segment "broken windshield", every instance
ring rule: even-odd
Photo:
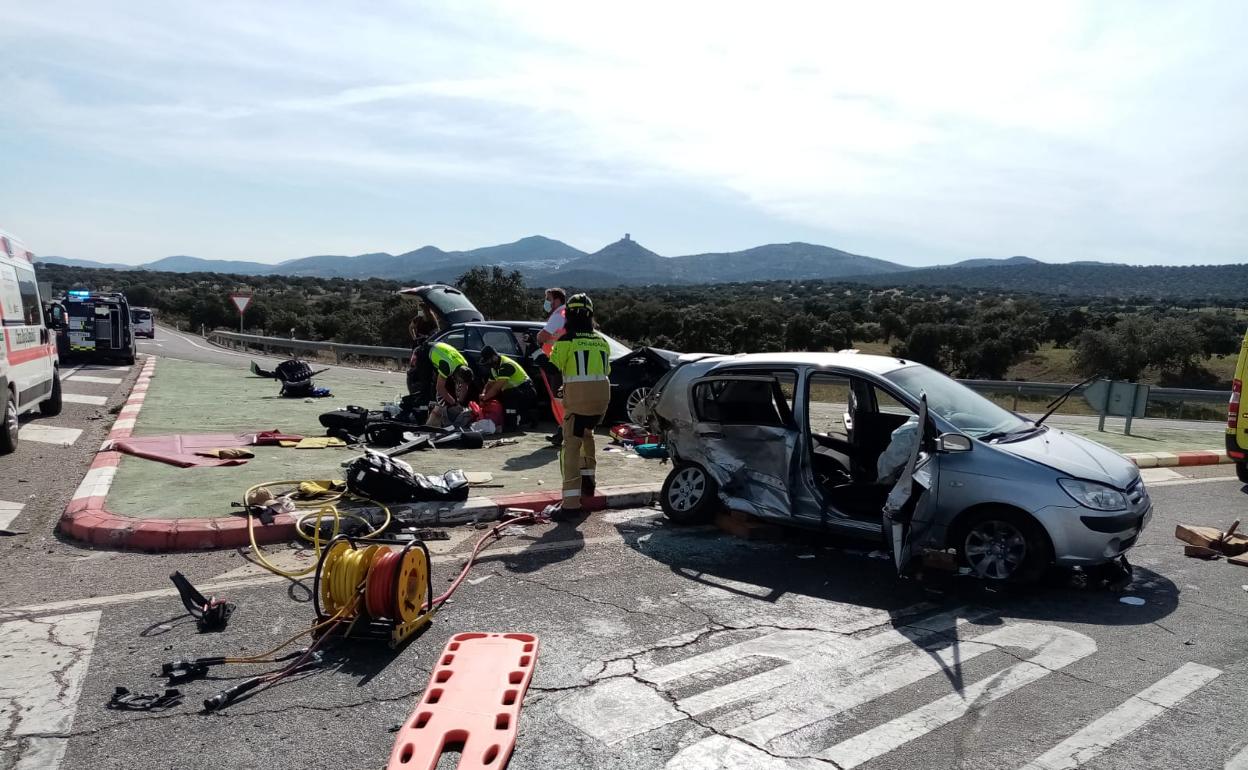
[[[893,371],[883,376],[917,401],[923,393],[927,395],[929,410],[949,422],[960,431],[975,438],[983,438],[990,435],[998,437],[1021,431],[1029,427],[1029,423],[954,380],[926,366],[915,365]]]

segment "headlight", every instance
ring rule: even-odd
[[[1124,510],[1128,509],[1128,502],[1124,494],[1108,486],[1092,482],[1073,479],[1059,479],[1058,483],[1068,495],[1085,507],[1102,511],[1113,511]]]

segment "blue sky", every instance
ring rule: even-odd
[[[22,237],[36,253],[135,263],[173,254],[270,262],[323,253],[401,252],[431,243],[451,250],[501,243],[539,232],[592,251],[626,233],[659,253],[672,255],[802,240],[915,265],[1020,253],[1056,262],[1082,259],[1163,264],[1248,262],[1248,49],[1241,44],[1248,4],[1231,2],[837,3],[708,4],[543,2],[369,3],[221,2],[200,3],[13,0],[0,5],[0,226]]]

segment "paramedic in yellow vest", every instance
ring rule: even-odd
[[[480,363],[488,371],[487,382],[481,393],[481,402],[486,402],[496,398],[501,401],[505,409],[514,410],[522,422],[527,418],[537,402],[537,395],[534,385],[525,371],[516,361],[506,355],[500,354],[491,346],[483,346],[480,355]]]
[[[581,510],[583,496],[592,496],[595,490],[596,463],[593,430],[601,422],[608,408],[611,392],[608,376],[610,372],[610,348],[606,340],[593,329],[593,305],[587,295],[580,293],[569,298],[566,305],[566,325],[564,335],[554,343],[550,361],[561,372],[563,383],[563,442],[561,460],[563,478],[561,511],[574,512]]]
[[[456,405],[460,402],[451,391],[448,382],[453,379],[472,381],[472,370],[462,353],[447,343],[437,343],[430,348],[429,357],[436,374],[436,393],[439,400],[448,406]]]

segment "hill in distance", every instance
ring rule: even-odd
[[[460,251],[446,251],[430,245],[396,255],[382,252],[353,256],[319,255],[270,264],[247,261],[209,260],[186,256],[167,257],[141,266],[104,265],[84,260],[48,257],[45,262],[73,266],[275,276],[360,279],[379,278],[415,283],[452,281],[473,265],[496,265],[521,271],[530,284],[586,288],[625,286],[751,282],[781,280],[842,280],[878,286],[929,286],[1084,296],[1197,297],[1219,298],[1248,296],[1248,265],[1166,267],[1084,262],[1050,264],[1026,256],[972,259],[937,267],[917,268],[820,245],[799,242],[763,245],[738,251],[668,257],[660,255],[627,236],[589,254],[560,241],[542,236],[530,236],[511,243]]]

